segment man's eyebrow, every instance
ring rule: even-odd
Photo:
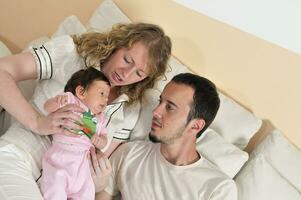
[[[166,100],[168,103],[176,107],[177,108],[179,107],[173,102],[169,100]],[[161,102],[162,100],[162,96],[160,94],[159,99]]]
[[[173,102],[169,100],[167,100],[167,102],[177,108],[179,107]]]

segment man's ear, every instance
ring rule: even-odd
[[[199,132],[204,128],[205,124],[205,120],[203,119],[194,119],[191,121],[191,125],[190,123],[191,127],[190,128],[192,132],[197,134]]]
[[[83,100],[85,96],[85,89],[81,86],[80,85],[75,88],[76,97],[77,97],[81,100]]]

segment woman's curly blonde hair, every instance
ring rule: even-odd
[[[120,48],[131,48],[135,42],[142,42],[148,49],[149,56],[148,61],[148,65],[150,69],[150,73],[145,79],[133,84],[117,87],[117,91],[118,95],[125,94],[129,96],[129,104],[135,103],[141,99],[146,89],[151,88],[154,86],[156,80],[163,76],[166,69],[168,60],[171,54],[171,41],[169,37],[165,35],[164,31],[157,25],[145,23],[131,23],[129,24],[118,24],[114,26],[111,31],[103,33],[96,32],[86,33],[79,36],[73,36],[74,43],[76,44],[78,53],[84,58],[87,67],[97,67],[102,68],[113,53]]]

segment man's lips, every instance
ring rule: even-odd
[[[162,124],[160,122],[155,119],[154,120],[153,118],[151,127],[154,128],[162,128]]]

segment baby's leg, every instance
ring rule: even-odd
[[[61,168],[57,165],[58,161],[60,165],[63,163],[63,159],[60,155],[59,157],[60,152],[55,150],[58,150],[52,146],[45,154],[42,162],[43,170],[41,182],[41,189],[43,196],[44,200],[58,200],[63,199],[61,200],[67,199],[67,178],[68,176],[66,170],[65,170]],[[52,158],[57,158],[55,159],[50,159]]]
[[[0,138],[0,200],[11,200],[9,199],[17,200],[22,200],[26,199],[35,200],[41,200],[43,199],[40,192],[36,182],[32,174],[32,168],[30,164],[26,158],[26,153],[12,144],[8,144]]]
[[[82,160],[83,163],[81,164],[78,173],[77,171],[78,176],[76,182],[74,182],[73,189],[73,190],[77,191],[75,192],[74,193],[69,195],[70,199],[71,200],[94,200],[95,198],[95,188],[93,180],[91,176],[89,164],[87,157],[87,154],[84,154],[81,160]]]

